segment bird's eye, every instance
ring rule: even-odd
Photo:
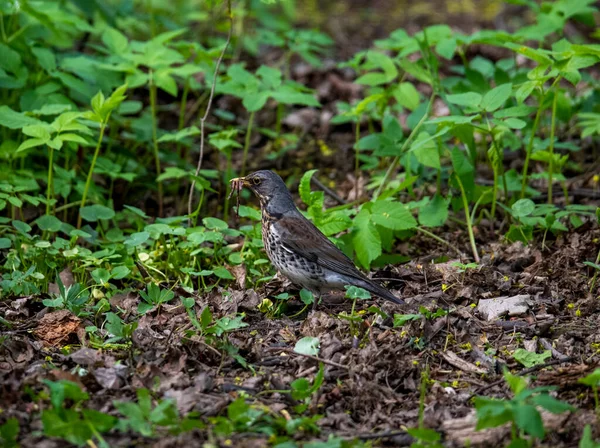
[[[253,179],[252,177],[252,183],[255,185],[259,185],[261,182],[262,181],[258,178],[254,177]]]

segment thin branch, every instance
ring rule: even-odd
[[[326,186],[322,183],[314,176],[312,176],[311,179],[311,183],[312,183],[324,191],[324,193],[328,195],[335,200],[341,205],[343,205],[347,204],[347,201],[346,201],[342,198],[335,192]]]
[[[195,173],[195,177],[198,177],[202,164],[204,152],[204,144],[205,136],[204,129],[206,120],[209,114],[214,96],[220,65],[229,46],[231,40],[233,27],[233,18],[231,8],[231,0],[227,0],[227,5],[230,24],[225,45],[217,61],[214,74],[213,81],[210,92],[210,94],[204,116],[202,118],[200,124],[200,132],[201,136],[200,145],[200,152],[196,170]],[[188,200],[188,225],[191,225],[192,204],[196,180],[193,178],[190,189]]]
[[[265,349],[268,351],[275,351],[279,350],[281,352],[305,357],[329,365],[347,370],[349,369],[349,367],[339,363],[321,358],[312,355],[300,353],[297,352],[292,349],[283,347],[269,347]]]

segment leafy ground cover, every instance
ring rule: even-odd
[[[485,14],[461,28],[461,22],[386,30],[395,23],[387,8],[360,9],[353,16],[344,4],[195,1],[8,1],[0,1],[0,342],[0,446],[184,446],[275,446],[279,447],[446,446],[599,446],[600,207],[598,44],[597,5],[591,0],[488,2]],[[313,296],[277,276],[262,250],[259,210],[247,191],[235,205],[228,180],[256,169],[275,169],[284,176],[305,214],[348,255],[408,302],[404,308],[374,300],[357,287],[327,298],[311,313]],[[379,15],[386,18],[371,32],[363,25]],[[328,20],[327,12],[348,13],[348,21]]]

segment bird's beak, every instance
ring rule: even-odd
[[[238,178],[235,178],[230,180],[230,183],[234,186],[244,186],[250,186],[250,182],[245,178],[247,177],[242,177]]]

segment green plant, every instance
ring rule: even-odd
[[[588,261],[584,261],[584,264],[594,269],[594,274],[590,283],[590,293],[593,291],[595,286],[597,277],[600,270],[600,249],[594,263]],[[600,224],[600,207],[596,209],[596,218],[598,223]]]
[[[109,446],[101,434],[107,432],[115,426],[117,419],[107,414],[91,409],[85,408],[84,404],[89,398],[89,394],[82,391],[76,383],[64,380],[55,382],[44,380],[44,384],[49,388],[51,407],[43,410],[41,416],[44,434],[47,436],[60,438],[79,446],[83,446],[94,440],[98,441],[100,446],[105,447]]]
[[[115,407],[123,416],[118,422],[116,426],[119,430],[124,432],[131,431],[138,433],[143,436],[150,437],[154,437],[159,434],[159,430],[164,429],[173,434],[177,434],[194,429],[200,429],[205,426],[195,415],[189,415],[184,418],[181,417],[173,400],[157,400],[154,406],[152,397],[150,393],[147,389],[138,389],[136,392],[137,402],[129,401],[113,401]]]
[[[440,442],[441,438],[441,434],[433,429],[425,428],[424,423],[424,416],[425,402],[428,386],[430,382],[429,369],[428,364],[421,374],[420,392],[419,403],[419,414],[418,419],[419,423],[417,428],[408,428],[407,433],[417,440],[411,444],[411,448],[443,448]]]
[[[599,442],[595,442],[592,437],[592,429],[590,425],[586,425],[583,432],[581,439],[579,443],[579,448],[596,448],[600,447],[600,443]]]
[[[141,302],[138,306],[138,311],[140,314],[144,314],[155,307],[159,309],[162,304],[168,302],[173,299],[175,295],[173,291],[160,288],[159,286],[153,283],[147,284],[147,292],[143,291],[140,291],[140,295],[145,302]]]
[[[90,297],[89,291],[83,289],[81,284],[75,283],[66,288],[58,274],[56,278],[56,283],[59,289],[59,292],[54,299],[43,299],[42,304],[50,308],[66,308],[74,314],[78,316],[87,314],[82,312],[83,307],[88,301]]]
[[[280,71],[263,65],[257,70],[255,75],[246,70],[241,64],[231,64],[227,71],[227,80],[221,80],[217,86],[217,92],[226,93],[241,98],[243,107],[250,113],[246,130],[241,172],[242,177],[246,172],[246,164],[251,138],[251,134],[255,113],[263,108],[270,98],[282,104],[293,104],[311,106],[320,106],[318,102],[309,90],[299,84],[289,80],[282,81],[282,75]]]
[[[598,390],[600,387],[600,369],[596,369],[595,371],[585,377],[580,379],[579,382],[586,385],[591,387],[594,395],[595,405],[596,412],[600,415],[600,402]]]
[[[540,387],[532,389],[527,389],[527,381],[524,377],[516,376],[505,370],[504,377],[514,396],[509,400],[492,399],[484,397],[475,397],[475,404],[478,419],[476,429],[478,430],[500,426],[507,423],[511,423],[511,431],[513,443],[519,443],[523,446],[530,446],[535,439],[543,440],[546,433],[541,415],[538,408],[557,414],[575,410],[573,406],[553,398],[549,393],[556,388],[550,387]],[[526,435],[532,438],[527,443]]]
[[[18,420],[15,418],[9,418],[4,424],[0,425],[0,442],[3,447],[10,448],[16,448],[19,446],[17,440],[19,435],[20,427]]]

